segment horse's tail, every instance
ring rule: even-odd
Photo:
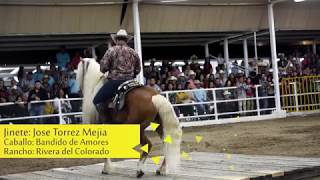
[[[180,146],[182,134],[182,131],[180,126],[179,121],[171,104],[166,98],[159,94],[152,97],[152,101],[158,112],[160,116],[163,128],[163,140],[164,140],[170,136],[171,138],[172,143],[165,142],[164,145],[164,154],[166,159],[166,163],[168,168],[167,170],[175,170],[177,166],[180,162]]]

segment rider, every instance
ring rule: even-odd
[[[103,57],[100,62],[100,70],[103,74],[108,71],[108,77],[107,75],[108,80],[97,93],[93,100],[94,105],[95,105],[97,110],[100,114],[103,113],[106,107],[106,102],[110,100],[115,94],[119,86],[126,81],[134,79],[136,75],[140,73],[141,69],[140,63],[140,59],[138,55],[134,49],[130,48],[127,44],[132,38],[132,36],[128,35],[125,29],[120,29],[116,34],[112,34],[111,37],[115,44],[115,46],[109,48]]]

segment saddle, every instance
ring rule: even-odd
[[[126,96],[130,91],[136,88],[142,87],[143,85],[144,84],[140,84],[138,81],[134,80],[130,80],[123,83],[119,86],[115,96],[113,99],[112,103],[113,107],[116,111],[121,111],[125,104]]]

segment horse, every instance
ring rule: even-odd
[[[143,168],[148,155],[152,148],[152,144],[145,133],[146,128],[150,126],[151,122],[160,124],[156,130],[157,133],[163,141],[169,135],[171,136],[172,144],[163,143],[164,158],[160,166],[156,171],[156,175],[166,175],[171,172],[174,172],[180,162],[180,149],[182,130],[178,119],[170,102],[151,87],[142,86],[129,91],[126,96],[124,108],[117,112],[108,110],[109,116],[107,116],[113,120],[117,120],[118,124],[140,124],[140,145],[143,146],[148,144],[149,152],[144,152],[143,151],[138,163],[136,175],[138,179],[144,175]],[[83,124],[100,124],[99,120],[99,115],[92,102],[95,95],[102,86],[106,80],[105,75],[100,72],[100,65],[93,59],[85,58],[79,63],[77,71],[77,80],[79,83],[83,96],[83,104],[82,109],[84,114],[83,119]],[[106,159],[104,165],[102,172],[104,174],[110,174],[113,168],[110,159]],[[101,122],[104,123],[108,124],[108,122]]]

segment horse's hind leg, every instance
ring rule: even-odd
[[[110,158],[106,158],[105,160],[104,167],[102,171],[102,174],[110,174],[112,169],[111,163],[111,159]]]
[[[145,162],[149,153],[150,152],[151,152],[152,145],[150,140],[147,137],[144,132],[144,130],[142,130],[140,134],[140,141],[142,146],[146,145],[147,143],[148,145],[148,152],[143,152],[141,157],[138,163],[137,176],[137,178],[139,178],[143,176],[144,174],[143,170]]]
[[[159,115],[157,115],[156,120],[156,121],[154,122],[159,123],[159,127],[156,130],[156,131],[160,137],[162,141],[164,139],[163,128],[162,122]],[[156,175],[166,175],[167,173],[166,161],[165,156],[159,168],[156,172]]]

